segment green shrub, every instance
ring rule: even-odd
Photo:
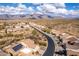
[[[46,46],[47,43],[45,42],[41,42],[43,41],[39,42],[39,45],[44,46]]]
[[[50,29],[47,28],[42,31],[49,33],[50,33]]]
[[[33,35],[36,35],[37,33],[36,29],[35,31],[34,29],[32,32]]]

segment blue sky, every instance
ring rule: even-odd
[[[4,13],[13,14],[22,14],[35,13],[44,14],[48,14],[52,16],[55,15],[53,16],[58,16],[67,17],[65,16],[72,17],[79,17],[79,3],[0,3],[0,14],[4,14],[2,13],[6,14]]]
[[[64,4],[67,6],[67,9],[72,10],[70,9],[79,10],[79,3],[68,3]]]

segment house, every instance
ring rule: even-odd
[[[18,42],[5,47],[3,49],[5,52],[10,54],[14,56],[26,56],[37,55],[38,52],[39,54],[39,46],[34,44],[34,41],[29,39],[25,39],[27,40],[22,40]]]

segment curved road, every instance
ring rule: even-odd
[[[46,50],[43,55],[44,56],[53,56],[54,55],[55,47],[54,42],[52,38],[53,37],[48,36],[50,35],[44,35],[47,37],[48,41],[48,46]]]
[[[46,37],[48,40],[48,46],[46,50],[43,55],[44,56],[53,56],[55,51],[55,40],[54,42],[55,38],[50,34],[46,33],[39,29],[31,25],[30,26],[35,29],[41,33],[45,36],[46,36]]]

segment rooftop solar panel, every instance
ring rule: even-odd
[[[22,44],[18,44],[18,45],[12,48],[15,52],[21,49],[23,46]]]

